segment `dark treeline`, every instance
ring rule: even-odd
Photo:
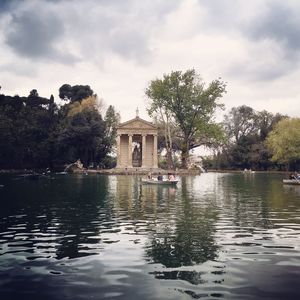
[[[265,111],[256,111],[248,106],[245,105],[232,108],[228,114],[224,117],[223,126],[226,137],[225,143],[220,146],[213,158],[205,159],[205,168],[226,169],[234,169],[275,170],[281,170],[286,169],[286,165],[272,161],[272,153],[267,149],[266,140],[268,135],[279,121],[288,117],[279,113],[275,114]],[[294,161],[294,163],[287,166],[292,169],[297,168],[298,161]]]
[[[104,112],[103,105],[89,85],[74,85],[64,84],[59,89],[59,96],[63,104],[58,106],[52,95],[49,99],[40,96],[34,88],[27,97],[0,95],[0,169],[61,169],[65,166],[80,159],[85,167],[111,168],[115,166],[115,158],[109,155],[113,153],[116,136],[116,128],[120,121],[120,117],[112,105]],[[221,124],[214,123],[211,119],[216,105],[214,98],[208,97],[210,101],[202,102],[209,93],[200,89],[199,101],[196,103],[194,98],[188,98],[185,94],[177,99],[184,99],[184,104],[169,106],[173,103],[172,96],[165,103],[160,101],[162,97],[150,93],[153,110],[164,111],[167,120],[162,120],[158,146],[160,152],[166,148],[171,153],[183,153],[200,145],[205,145],[215,150],[215,156],[203,159],[204,167],[210,169],[226,169],[281,170],[285,169],[295,170],[300,167],[299,152],[299,129],[298,120],[291,120],[290,124],[282,124],[282,129],[273,130],[282,122],[290,118],[280,114],[275,114],[265,111],[257,111],[246,105],[232,108],[226,116]],[[183,167],[188,158],[181,154],[182,160],[175,161],[176,155],[171,160],[174,166]],[[192,135],[184,134],[184,128],[191,128]],[[200,116],[195,117],[195,104],[199,106],[197,110]],[[282,143],[279,132],[285,131]],[[181,118],[183,110],[185,118]],[[213,88],[220,87],[213,84]],[[163,96],[167,95],[163,89]]]
[[[114,107],[109,106],[103,117],[101,113],[103,107],[90,87],[81,85],[72,86],[65,84],[59,90],[59,95],[65,104],[59,106],[55,103],[53,95],[49,98],[40,97],[36,89],[32,90],[27,97],[0,95],[0,169],[24,169],[61,168],[65,165],[80,159],[84,166],[112,167],[114,162],[108,155],[111,151],[115,140],[116,126],[119,121],[119,116],[115,111]]]

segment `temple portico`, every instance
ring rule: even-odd
[[[140,168],[147,169],[158,168],[157,153],[157,134],[158,130],[155,125],[138,117],[138,114],[136,118],[120,124],[117,129],[117,168]]]

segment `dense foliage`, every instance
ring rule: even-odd
[[[213,81],[206,87],[204,83],[196,73],[194,69],[184,72],[178,71],[165,74],[162,79],[156,79],[151,81],[146,90],[146,94],[148,98],[148,114],[153,117],[160,130],[158,142],[159,153],[166,153],[165,166],[170,168],[175,166],[174,160],[176,151],[181,151],[181,167],[187,168],[189,151],[202,145],[209,147],[214,150],[216,155],[204,158],[204,167],[218,169],[252,169],[259,170],[284,169],[288,166],[296,170],[299,163],[299,130],[297,120],[287,121],[288,117],[280,114],[275,114],[265,111],[256,111],[251,107],[244,105],[237,107],[233,107],[225,117],[221,124],[216,123],[214,119],[217,108],[224,107],[219,101],[226,92],[226,84],[218,79]]]
[[[257,170],[286,169],[297,170],[300,166],[300,123],[299,118],[292,119],[278,113],[274,114],[266,111],[257,111],[246,105],[232,108],[221,123],[216,123],[214,119],[217,108],[224,106],[218,102],[225,92],[226,84],[219,80],[214,80],[207,87],[193,69],[185,72],[173,72],[151,82],[146,90],[149,101],[147,111],[154,119],[159,129],[158,142],[158,153],[166,153],[166,159],[160,159],[160,165],[166,168],[187,167],[189,150],[204,145],[215,149],[215,155],[204,159],[204,168],[227,169],[252,169]],[[60,106],[56,104],[52,95],[49,99],[40,96],[36,89],[31,90],[27,97],[0,95],[0,169],[34,169],[63,167],[80,159],[85,167],[91,166],[104,168],[115,166],[114,145],[116,138],[116,128],[120,121],[120,116],[111,105],[103,114],[103,105],[89,85],[74,85],[64,84],[59,89],[59,95],[64,104]],[[181,153],[181,160],[175,154]]]
[[[74,86],[63,98],[69,102],[59,107],[55,104],[53,95],[49,99],[41,97],[35,89],[26,97],[0,95],[0,168],[32,169],[37,168],[53,168],[73,162],[80,159],[85,166],[94,165],[107,166],[107,156],[112,150],[115,140],[115,128],[120,118],[111,105],[104,119],[100,113],[97,98],[88,86]],[[69,85],[64,85],[59,89],[62,96],[68,89]]]
[[[59,96],[62,100],[74,102],[76,101],[80,101],[83,99],[85,99],[93,95],[93,91],[90,87],[89,85],[78,85],[72,86],[68,84],[63,84],[59,89]]]
[[[244,105],[242,106],[232,108],[228,114],[224,118],[223,126],[227,136],[227,142],[220,147],[213,159],[207,159],[205,163],[207,168],[227,169],[252,169],[259,170],[278,169],[284,167],[271,160],[272,155],[270,151],[266,146],[265,142],[268,135],[279,121],[288,117],[277,113],[275,115],[266,111],[259,112],[248,106]]]
[[[277,123],[274,128],[267,137],[266,144],[272,155],[272,160],[281,163],[291,165],[295,168],[300,167],[300,118],[292,118],[290,119],[284,119]]]

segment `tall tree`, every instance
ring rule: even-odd
[[[221,135],[221,126],[215,123],[214,118],[217,108],[222,108],[223,104],[217,103],[226,91],[226,84],[219,79],[212,81],[205,89],[205,84],[193,69],[184,72],[180,71],[171,72],[171,74],[165,74],[162,79],[156,79],[152,81],[146,90],[146,94],[151,101],[149,111],[159,112],[159,109],[180,128],[181,140],[181,153],[182,167],[186,168],[189,154],[189,150],[202,145],[206,145],[211,146],[213,140],[217,140]]]
[[[112,143],[113,144],[115,143],[117,132],[117,127],[120,122],[120,114],[116,112],[114,106],[110,105],[107,110],[105,115],[104,120],[106,124],[107,135],[111,137]]]
[[[234,107],[230,110],[229,114],[225,115],[224,119],[224,123],[223,123],[229,139],[233,139],[235,143],[238,143],[240,139],[245,137],[254,132],[256,128],[255,126],[256,116],[254,109],[245,105],[243,105],[238,107]]]
[[[89,97],[79,102],[76,101],[68,105],[66,117],[62,119],[58,136],[58,145],[61,156],[68,162],[73,162],[79,158],[83,162],[85,166],[89,166],[92,163],[97,163],[104,158],[111,149],[110,139],[106,132],[106,125],[101,115],[98,110],[98,106],[96,97]]]
[[[174,168],[173,157],[172,158],[173,138],[171,132],[171,128],[174,128],[174,119],[172,118],[172,114],[166,106],[164,106],[163,102],[157,98],[153,97],[150,106],[147,110],[150,117],[154,118],[159,128],[163,130],[164,141],[165,141],[164,145],[166,150],[167,164],[167,168],[170,169]],[[157,83],[152,85],[152,92],[148,89],[146,92],[149,98],[151,98],[151,95],[154,95],[155,91],[160,85],[162,83]]]
[[[288,117],[285,115],[283,115],[279,113],[273,114],[264,110],[256,113],[256,126],[258,130],[258,134],[261,140],[264,141],[269,133],[273,130],[274,126],[281,120]]]

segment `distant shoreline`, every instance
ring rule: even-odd
[[[154,174],[158,174],[159,172],[164,175],[170,173],[174,173],[180,175],[196,175],[208,173],[243,173],[243,170],[227,170],[223,169],[221,170],[213,169],[209,169],[204,173],[198,170],[188,170],[184,169],[172,170],[159,169],[155,170],[129,169],[86,169],[82,170],[77,170],[73,172],[70,172],[70,174],[79,174],[83,173],[94,174],[119,175],[137,175],[141,174],[142,175],[147,174],[150,172]],[[0,174],[27,174],[35,172],[37,173],[41,173],[45,170],[21,169],[0,169]],[[282,171],[270,170],[268,171],[254,171],[253,174],[258,173],[272,173],[285,174],[293,171]]]
[[[0,169],[0,174],[11,174],[24,173],[28,173],[33,172],[33,170],[21,169]]]
[[[207,172],[216,173],[244,173],[244,170],[222,170],[212,169],[208,169]],[[252,174],[259,173],[289,173],[293,171],[286,171],[270,170],[266,170],[260,171],[262,170],[255,171],[257,170],[251,170],[255,172]]]

